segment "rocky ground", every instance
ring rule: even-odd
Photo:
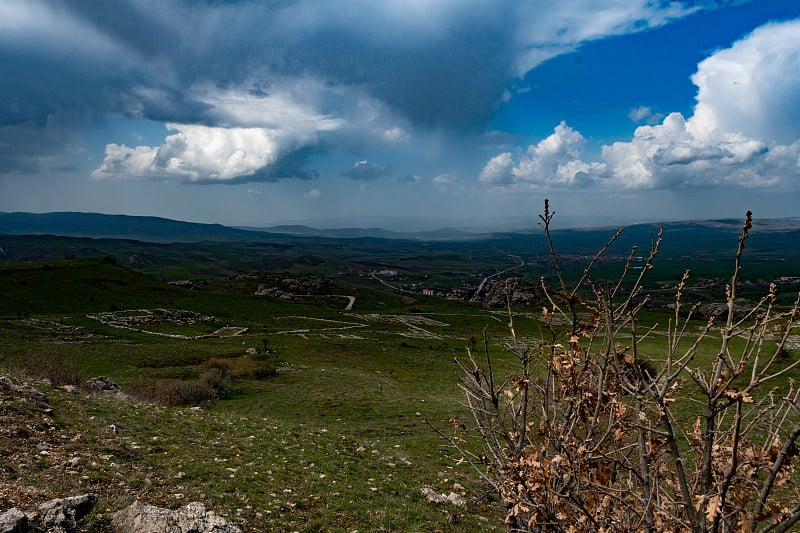
[[[227,531],[232,533],[240,530],[224,518],[207,511],[199,503],[174,512],[140,503],[138,499],[160,500],[161,486],[156,472],[140,471],[147,481],[136,489],[131,484],[140,485],[136,476],[123,480],[119,470],[136,468],[134,461],[122,454],[117,436],[123,429],[113,424],[106,425],[96,416],[98,433],[89,435],[74,431],[75,427],[63,421],[44,389],[60,397],[59,406],[63,406],[65,397],[87,395],[107,396],[101,400],[125,402],[130,400],[108,378],[91,380],[80,388],[68,385],[55,390],[49,382],[43,381],[29,383],[6,376],[0,376],[0,531],[11,533],[35,532],[112,531],[119,533],[133,533],[142,531]],[[172,528],[158,526],[158,521],[178,524]],[[136,499],[136,507],[125,506]],[[133,444],[128,452],[134,452],[137,445]],[[99,501],[99,508],[89,514]]]

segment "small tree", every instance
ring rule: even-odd
[[[534,343],[517,337],[510,301],[508,307],[510,336],[504,347],[516,360],[514,373],[500,380],[493,371],[488,339],[484,330],[484,363],[479,364],[473,347],[458,363],[465,373],[461,385],[470,424],[456,423],[453,435],[441,432],[503,501],[509,530],[566,532],[663,531],[722,532],[787,531],[800,521],[800,488],[796,473],[800,424],[800,392],[790,374],[800,363],[786,358],[784,349],[797,317],[800,295],[789,311],[775,309],[775,285],[741,317],[734,312],[742,256],[752,223],[748,211],[725,296],[728,311],[721,324],[709,319],[698,331],[692,318],[694,309],[685,309],[681,297],[689,276],[687,270],[676,290],[674,309],[659,353],[641,354],[643,339],[665,334],[654,326],[641,332],[638,317],[647,300],[642,284],[658,253],[663,233],[653,237],[645,266],[637,273],[632,267],[637,248],[633,249],[616,282],[601,282],[591,277],[592,265],[621,234],[621,230],[603,247],[573,287],[567,286],[549,229],[553,216],[546,199],[540,223],[549,243],[559,284],[554,291],[542,284],[547,304],[542,310],[543,335]],[[708,344],[717,346],[709,357]],[[467,442],[477,436],[478,444]]]

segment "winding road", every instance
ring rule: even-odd
[[[526,264],[524,260],[520,257],[516,255],[512,254],[508,254],[508,257],[512,258],[520,262],[519,264],[496,273],[485,277],[481,282],[476,291],[470,300],[470,302],[475,302],[479,301],[479,297],[481,294],[486,283],[491,279],[516,269],[520,268]]]

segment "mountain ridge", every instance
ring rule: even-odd
[[[266,227],[228,226],[215,223],[188,222],[161,217],[67,211],[44,213],[12,212],[0,212],[0,235],[49,235],[74,237],[124,239],[158,243],[189,243],[206,241],[227,242],[239,242],[273,240],[282,240],[287,238],[310,237],[340,239],[357,239],[361,238],[432,241],[455,240],[474,240],[505,235],[521,235],[542,232],[537,226],[528,231],[491,231],[475,232],[454,228],[401,232],[376,227],[364,228],[353,227],[320,229],[298,224]],[[663,226],[667,228],[696,227],[739,230],[743,221],[730,218],[719,219],[640,223],[624,226],[627,230],[640,231]],[[775,219],[755,219],[754,227],[762,231],[800,231],[800,217]],[[620,226],[603,225],[595,227],[574,227],[554,230],[574,233],[606,231]]]

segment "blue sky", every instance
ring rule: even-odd
[[[172,1],[0,0],[0,211],[87,211],[159,216],[194,221],[259,226],[293,222],[319,226],[378,226],[405,229],[533,224],[544,198],[549,198],[566,223],[597,224],[742,216],[748,208],[761,218],[800,216],[800,5],[794,0],[669,2],[648,0],[474,1],[438,0]]]

